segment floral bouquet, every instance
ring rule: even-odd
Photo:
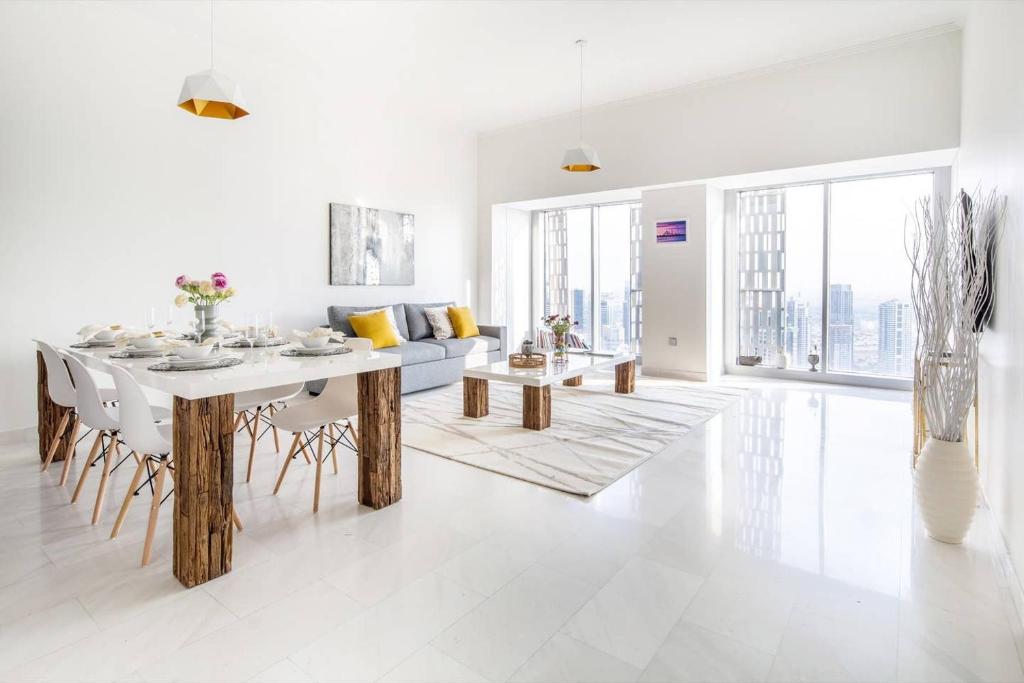
[[[563,315],[554,314],[542,317],[541,321],[554,335],[554,355],[556,359],[566,359],[568,353],[567,349],[566,336],[572,329],[578,325],[578,321],[573,320],[570,315]]]
[[[230,298],[236,294],[235,288],[229,286],[227,278],[222,272],[216,272],[211,275],[209,280],[193,280],[185,275],[178,276],[175,281],[175,286],[182,291],[175,299],[175,303],[179,308],[188,303],[199,306],[215,305]]]

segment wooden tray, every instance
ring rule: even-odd
[[[544,354],[536,353],[530,356],[514,353],[509,355],[508,362],[510,368],[523,369],[542,369],[546,367],[547,363],[547,356]]]

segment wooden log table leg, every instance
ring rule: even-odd
[[[523,386],[523,417],[522,424],[525,429],[542,430],[550,427],[551,419],[551,389],[550,384],[542,387]]]
[[[390,368],[382,370],[361,373],[357,375],[359,444],[358,459],[358,500],[362,504],[378,510],[401,500],[401,372],[400,368]]]
[[[465,417],[478,418],[489,415],[489,380],[466,377],[463,381],[464,395],[464,413]]]
[[[49,395],[47,383],[47,372],[44,359],[41,352],[37,351],[37,402],[38,420],[37,427],[39,456],[41,461],[45,462],[50,451],[55,437],[60,429],[60,441],[56,444],[51,462],[63,461],[75,438],[72,434],[75,422],[74,418],[68,419],[69,409],[54,403]]]
[[[583,375],[578,375],[578,376],[564,380],[563,379],[562,385],[570,387],[581,386],[583,383]]]
[[[635,361],[632,360],[615,366],[615,392],[620,393],[633,393],[635,390]]]
[[[192,400],[174,397],[173,420],[174,511],[173,528],[173,573],[183,585],[190,588],[232,571],[232,511],[234,420],[234,394],[216,396]]]

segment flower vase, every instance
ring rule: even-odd
[[[196,330],[201,336],[203,340],[216,335],[219,329],[218,318],[219,312],[217,304],[196,304],[194,308],[194,312],[196,323]]]
[[[969,530],[975,513],[979,488],[979,482],[972,455],[965,441],[952,442],[930,437],[925,443],[914,472],[914,482],[917,502],[925,528],[929,536],[939,541],[954,544],[961,543]]]
[[[563,362],[568,359],[568,355],[566,333],[562,332],[554,332],[554,360],[557,362]]]

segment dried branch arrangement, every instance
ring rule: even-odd
[[[993,297],[992,267],[995,249],[1000,237],[1006,199],[993,191],[986,193],[977,188],[972,195],[962,191],[952,204],[926,197],[919,200],[905,235],[906,252],[912,266],[912,299],[917,321],[915,386],[923,393],[926,422],[932,436],[943,441],[958,442],[963,438],[964,425],[973,400],[977,378],[978,350],[983,329],[990,313]]]

